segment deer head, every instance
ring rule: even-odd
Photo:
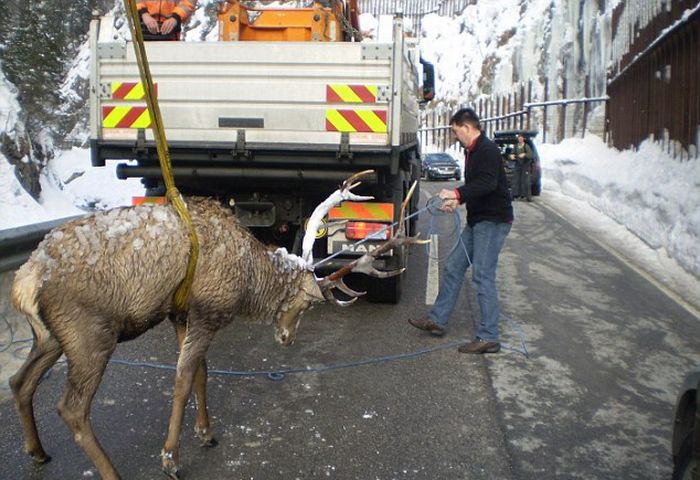
[[[429,241],[405,236],[405,217],[406,209],[417,184],[413,184],[401,206],[399,223],[394,235],[376,248],[323,278],[315,277],[312,251],[317,232],[324,218],[333,207],[345,200],[356,201],[370,200],[374,197],[355,195],[351,190],[360,184],[359,179],[374,172],[367,170],[355,174],[344,181],[342,185],[317,207],[310,217],[302,243],[302,257],[290,254],[283,248],[269,253],[280,275],[292,275],[288,285],[294,290],[278,307],[273,308],[276,313],[275,340],[283,345],[291,345],[295,339],[298,326],[303,313],[317,303],[328,301],[339,306],[349,306],[365,293],[352,290],[343,281],[343,277],[352,272],[361,273],[374,277],[383,278],[400,274],[405,270],[379,271],[373,267],[373,262],[379,255],[407,244],[421,244]],[[335,288],[351,298],[349,300],[339,300],[332,294]],[[300,269],[302,278],[298,278]]]
[[[276,341],[282,345],[287,346],[291,345],[295,341],[298,327],[303,313],[314,305],[325,301],[321,291],[317,285],[315,276],[309,271],[305,271],[302,278],[299,294],[292,297],[290,301],[286,304],[280,313],[276,321],[274,337]]]
[[[374,260],[380,255],[393,249],[412,244],[425,244],[430,240],[420,240],[417,235],[413,237],[406,236],[405,227],[405,217],[407,207],[418,183],[414,181],[401,205],[398,225],[392,237],[371,251],[323,278],[315,278],[318,288],[325,299],[339,306],[347,306],[353,303],[367,292],[357,292],[348,287],[343,281],[343,277],[353,272],[360,273],[379,278],[385,278],[401,274],[405,269],[398,269],[391,271],[380,271],[373,267]],[[357,201],[372,200],[372,196],[360,196],[353,194],[351,190],[361,184],[360,178],[374,172],[373,170],[367,170],[357,173],[346,179],[340,187],[315,209],[309,220],[303,242],[302,260],[307,263],[309,269],[313,269],[312,249],[316,233],[321,224],[322,220],[334,206],[344,200]],[[333,293],[333,289],[338,289],[352,299],[346,301],[342,301],[336,298]]]

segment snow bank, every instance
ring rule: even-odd
[[[658,144],[648,141],[643,143],[637,151],[619,151],[608,148],[597,136],[589,135],[585,138],[568,139],[557,145],[544,144],[539,148],[543,166],[544,188],[584,202],[624,226],[651,248],[676,260],[683,268],[696,277],[700,277],[700,181],[700,162],[696,160],[684,161],[672,159]]]
[[[132,196],[143,195],[144,189],[138,179],[120,180],[116,178],[115,170],[116,162],[111,162],[105,167],[95,168],[90,165],[90,150],[74,148],[67,151],[59,152],[42,172],[40,180],[42,188],[41,201],[37,202],[21,187],[14,174],[14,167],[0,154],[0,203],[2,207],[0,218],[0,230],[76,215],[97,209],[105,209],[130,204]]]

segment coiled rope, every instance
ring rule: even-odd
[[[432,238],[432,235],[437,233],[437,220],[439,216],[449,215],[453,215],[453,230],[448,234],[450,237],[455,236],[456,239],[449,251],[445,256],[441,257],[439,255],[435,257],[431,256],[429,246],[431,245],[426,245],[427,254],[429,258],[442,262],[451,256],[455,249],[461,247],[464,251],[468,264],[468,268],[472,266],[472,262],[461,235],[462,231],[462,222],[456,209],[452,212],[447,212],[440,210],[443,202],[440,198],[435,196],[429,198],[425,208],[431,215],[431,219],[428,234],[428,238]],[[519,353],[529,360],[529,353],[526,346],[524,333],[522,329],[514,319],[499,312],[499,317],[505,319],[513,329],[518,337],[521,348],[512,347],[502,342],[501,348]]]

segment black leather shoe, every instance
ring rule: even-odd
[[[476,339],[461,346],[457,349],[461,353],[481,354],[485,353],[496,353],[500,351],[501,347],[500,342],[495,342],[487,341],[477,337]]]
[[[438,325],[427,316],[416,319],[408,319],[408,323],[418,329],[426,331],[435,336],[443,336],[446,332],[445,328]]]

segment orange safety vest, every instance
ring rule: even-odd
[[[198,0],[149,0],[137,2],[137,9],[141,15],[146,11],[160,23],[162,23],[168,18],[172,16],[177,16],[180,24],[185,22],[194,11]]]

